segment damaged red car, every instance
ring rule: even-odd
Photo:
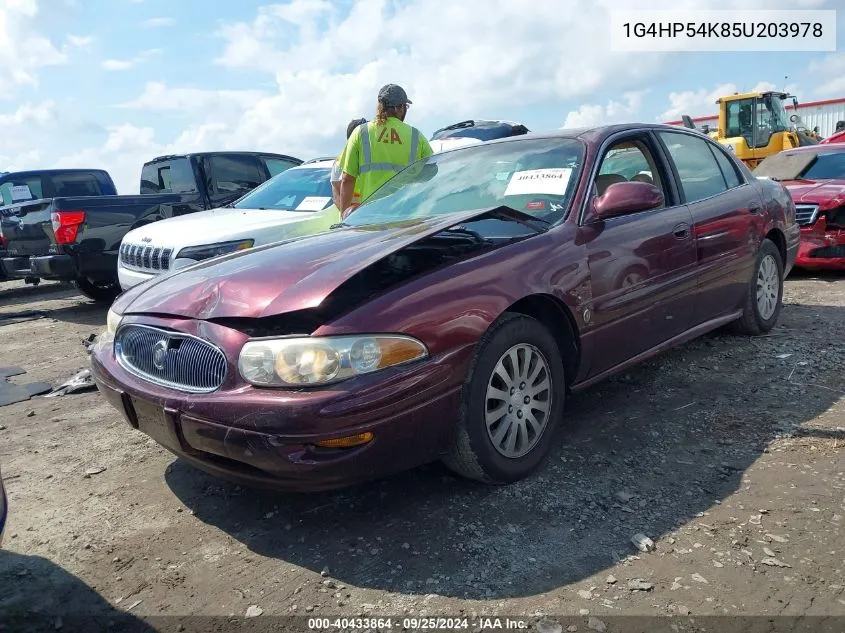
[[[512,483],[535,470],[550,450],[569,394],[726,323],[750,335],[771,330],[779,316],[784,276],[792,266],[799,242],[793,202],[780,184],[756,178],[719,145],[700,134],[667,126],[622,125],[506,138],[433,155],[404,169],[332,230],[211,259],[132,288],[116,300],[92,355],[92,373],[101,392],[129,423],[198,468],[242,483],[303,491],[341,487],[440,459],[459,474],[489,483]]]
[[[826,269],[845,270],[845,143],[841,144],[819,145],[790,149],[766,158],[754,170],[754,175],[778,181],[789,191],[795,203],[797,221],[801,228],[800,246],[795,267],[811,270]]]

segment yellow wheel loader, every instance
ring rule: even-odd
[[[807,130],[797,113],[788,116],[784,103],[788,98],[797,107],[797,98],[784,92],[769,91],[737,94],[721,97],[716,102],[719,106],[719,121],[717,130],[697,129],[688,115],[683,117],[685,126],[701,131],[723,144],[752,169],[765,158],[784,150],[799,146],[812,145],[819,143],[819,136],[813,131]]]

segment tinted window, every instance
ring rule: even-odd
[[[492,208],[503,205],[553,223],[565,215],[583,162],[583,145],[577,140],[564,138],[519,140],[498,144],[478,144],[431,156],[415,163],[397,174],[373,194],[345,220],[348,224],[361,225],[409,220],[468,210]]]
[[[753,99],[732,100],[726,104],[727,124],[726,136],[729,138],[736,137],[744,137],[749,147],[754,147],[753,130]]]
[[[194,175],[190,162],[187,158],[177,158],[172,160],[160,161],[145,165],[142,170],[140,194],[166,193],[196,193],[197,189]]]
[[[3,203],[7,205],[28,200],[38,199],[43,198],[41,178],[36,176],[24,178],[16,178],[8,181],[0,185],[0,195],[2,195]]]
[[[235,204],[235,208],[316,211],[326,208],[332,204],[332,192],[330,180],[330,167],[323,168],[310,168],[290,169],[267,181],[243,197]]]
[[[263,158],[264,162],[271,177],[275,176],[282,172],[295,166],[297,164],[282,159],[270,158]]]
[[[216,156],[212,157],[210,163],[212,179],[214,183],[214,191],[219,196],[228,196],[232,194],[242,194],[254,188],[265,180],[257,158],[250,156]]]
[[[86,196],[97,196],[102,194],[97,179],[93,176],[89,174],[61,174],[52,177],[55,197]]]
[[[801,174],[801,178],[812,179],[845,179],[845,153],[820,153],[810,167]]]
[[[693,202],[707,198],[723,192],[727,190],[725,179],[715,157],[708,146],[709,141],[687,134],[668,132],[658,132],[659,135],[665,144],[680,176],[681,183],[687,202]]]
[[[717,148],[711,146],[711,148],[727,184],[728,188],[733,188],[738,186],[742,183],[734,164],[725,154]]]

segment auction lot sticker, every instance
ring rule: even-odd
[[[330,197],[306,196],[299,204],[296,208],[297,211],[317,211],[322,210],[331,199]]]
[[[572,168],[548,168],[542,169],[519,171],[514,173],[504,193],[505,196],[532,194],[557,195],[564,196],[572,173]]]

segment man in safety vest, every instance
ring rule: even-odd
[[[410,102],[404,89],[394,84],[387,84],[378,93],[377,113],[375,120],[357,127],[348,140],[339,161],[343,173],[340,186],[340,210],[344,218],[347,211],[361,203],[395,174],[420,159],[428,157],[433,153],[430,144],[423,134],[416,128],[404,123]]]
[[[340,203],[340,184],[342,176],[342,172],[340,166],[340,155],[334,161],[332,166],[330,178],[332,191],[332,196],[333,202],[338,209],[341,210]],[[347,141],[358,126],[367,123],[366,119],[362,118],[358,119],[354,119],[347,125],[346,137]]]

